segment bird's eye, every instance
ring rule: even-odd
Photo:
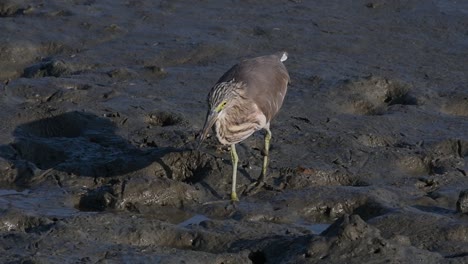
[[[221,112],[219,111],[223,110],[227,103],[227,101],[222,101],[215,109],[216,112]]]

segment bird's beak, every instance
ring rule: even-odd
[[[209,132],[216,121],[218,116],[218,113],[214,111],[211,111],[207,116],[203,130],[200,136],[199,141],[197,148],[198,149],[199,149],[202,143],[206,138]]]

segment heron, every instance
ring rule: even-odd
[[[236,144],[244,140],[257,131],[262,129],[266,131],[264,139],[264,157],[261,175],[255,183],[255,188],[264,185],[268,163],[270,142],[272,135],[270,128],[270,122],[278,112],[282,105],[287,91],[287,87],[290,80],[288,72],[283,63],[288,57],[287,52],[280,52],[273,54],[243,60],[229,69],[217,82],[212,88],[208,95],[208,103],[209,107],[204,126],[199,139],[199,147],[214,125],[218,141],[224,145],[229,145],[232,163],[232,182],[231,201],[239,201],[236,190],[238,156],[236,150]]]

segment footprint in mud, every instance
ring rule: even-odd
[[[409,94],[410,90],[409,85],[397,81],[375,76],[368,77],[355,80],[346,80],[332,91],[331,95],[335,98],[335,102],[338,108],[345,112],[360,115],[379,115],[383,114],[387,111],[389,106],[398,104],[405,105],[416,105],[417,103],[416,99]]]
[[[145,129],[140,130],[138,135],[140,142],[144,145],[152,147],[159,147],[163,146],[175,148],[192,148],[194,143],[195,135],[190,123],[180,114],[167,111],[154,111],[147,114],[142,118],[145,125]]]
[[[179,115],[168,112],[162,111],[152,113],[148,114],[145,118],[145,123],[149,125],[149,126],[162,127],[178,125],[183,124],[185,123],[183,118]]]

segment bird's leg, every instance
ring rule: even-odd
[[[233,169],[232,178],[232,183],[231,200],[234,201],[239,201],[236,191],[236,180],[237,172],[238,156],[236,151],[235,144],[232,144],[231,147],[231,156]]]
[[[270,130],[269,127],[266,127],[265,142],[264,157],[262,171],[257,181],[248,186],[244,193],[249,194],[253,194],[259,191],[265,184],[266,175],[267,171],[268,163],[269,150],[270,142],[272,135]]]
[[[270,142],[272,135],[270,130],[267,126],[266,130],[265,139],[264,159],[263,163],[262,172],[258,180],[257,185],[263,184],[265,180],[266,176],[267,169],[268,165],[268,161],[269,151]]]

